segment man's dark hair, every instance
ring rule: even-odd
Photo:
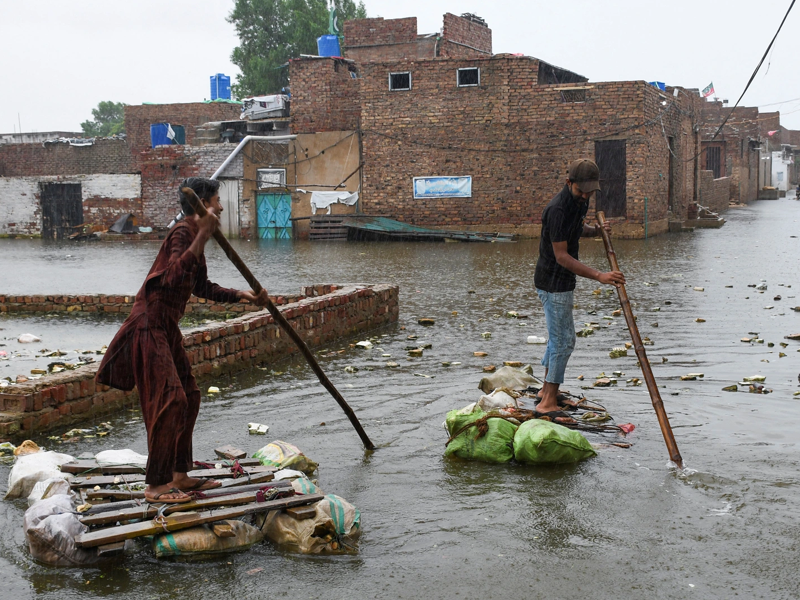
[[[210,200],[218,191],[220,186],[219,181],[205,178],[195,177],[191,177],[184,180],[181,185],[181,189],[185,187],[191,188],[201,200]],[[179,191],[179,199],[184,215],[189,216],[193,215],[194,211],[189,201],[182,192]]]

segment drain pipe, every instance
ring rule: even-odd
[[[287,141],[296,139],[297,135],[271,136],[261,136],[249,135],[244,137],[238,145],[211,177],[212,180],[216,180],[233,160],[250,141]]]
[[[288,141],[296,139],[297,135],[271,136],[262,136],[248,135],[242,139],[235,149],[231,153],[223,162],[221,166],[217,169],[210,179],[216,180],[233,160],[250,141]],[[182,210],[168,225],[168,229],[172,229],[177,223],[185,217]]]

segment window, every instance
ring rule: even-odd
[[[578,103],[586,101],[586,89],[565,89],[561,91],[562,101],[566,103]]]
[[[461,68],[457,70],[457,83],[458,87],[480,86],[480,72],[479,68]]]
[[[263,169],[257,169],[257,181],[259,190],[271,188],[280,188],[285,186],[286,178],[286,169],[273,169],[265,168]]]
[[[393,91],[404,90],[411,90],[411,72],[401,72],[399,73],[389,73],[389,89]]]

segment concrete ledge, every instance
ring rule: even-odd
[[[94,379],[99,363],[92,363],[71,371],[48,375],[36,380],[3,388],[0,394],[0,438],[15,438],[37,434],[104,416],[137,402],[137,391],[125,392],[95,383]],[[281,312],[311,348],[396,322],[399,316],[399,287],[386,284],[313,285],[303,289],[307,297],[280,307]],[[224,322],[204,325],[185,332],[183,342],[194,374],[199,381],[223,374],[246,370],[257,364],[276,362],[299,351],[265,309]]]

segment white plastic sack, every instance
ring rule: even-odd
[[[99,466],[134,466],[144,469],[147,463],[148,457],[137,453],[129,449],[123,449],[119,450],[108,450],[100,452],[96,455],[95,459]]]
[[[496,389],[505,387],[514,390],[523,390],[532,385],[539,383],[537,379],[532,376],[532,368],[528,365],[521,369],[505,366],[499,369],[494,373],[481,379],[478,386],[483,392],[487,394]]]
[[[71,455],[50,452],[37,452],[37,453],[18,457],[9,475],[8,488],[5,499],[11,499],[29,496],[34,486],[38,482],[53,478],[68,479],[70,475],[59,470],[60,465],[75,460]]]
[[[298,470],[311,475],[317,468],[317,463],[308,458],[294,445],[278,440],[276,440],[255,452],[252,458],[257,458],[263,466],[271,466],[280,469],[290,468]]]
[[[267,538],[287,550],[308,554],[357,552],[357,543],[361,533],[360,520],[360,511],[354,506],[340,497],[330,494],[314,505],[316,513],[313,518],[298,520],[281,511],[272,511],[265,515],[258,515],[256,521]]]
[[[82,524],[73,512],[74,504],[68,495],[60,494],[36,503],[26,511],[23,521],[23,526],[31,554],[36,560],[51,566],[83,566],[95,564],[99,560],[95,549],[85,549],[75,546],[75,536],[88,531],[88,527]]]
[[[488,412],[492,409],[509,408],[520,408],[516,398],[501,389],[498,389],[489,394],[481,396],[477,404],[484,412]]]
[[[37,482],[34,486],[28,497],[28,507],[42,500],[58,495],[68,495],[72,492],[68,481],[62,478],[51,478],[46,480]]]

